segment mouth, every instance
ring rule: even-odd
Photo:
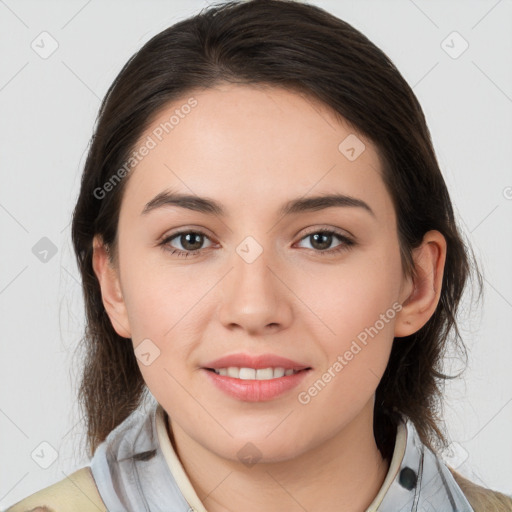
[[[233,354],[210,362],[201,367],[209,383],[229,397],[246,402],[262,402],[269,401],[284,395],[298,386],[313,368],[302,363],[271,354],[254,355],[246,354]]]

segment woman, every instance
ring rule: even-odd
[[[447,443],[440,427],[441,359],[450,333],[457,335],[456,312],[471,268],[420,105],[404,79],[385,55],[353,27],[314,6],[279,0],[255,0],[212,7],[156,35],[126,64],[105,97],[87,159],[73,221],[73,241],[83,281],[87,323],[84,341],[87,352],[80,395],[86,413],[91,465],[13,506],[11,512],[33,509],[206,511],[245,510],[447,511],[512,510],[511,498],[475,485],[445,465],[435,453]],[[147,411],[141,406],[148,390],[154,400]]]

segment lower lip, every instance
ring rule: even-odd
[[[297,386],[302,381],[309,370],[303,370],[291,375],[267,380],[244,380],[221,375],[209,370],[203,369],[216,387],[230,396],[243,401],[252,402],[259,402],[268,401],[274,399]]]

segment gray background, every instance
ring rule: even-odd
[[[0,509],[61,478],[89,461],[76,451],[84,435],[75,400],[78,367],[72,356],[83,327],[81,287],[70,243],[69,224],[88,143],[101,98],[127,59],[148,39],[166,27],[208,5],[205,1],[42,1],[0,0],[0,37],[2,64],[0,68],[0,215],[1,237],[0,266],[1,377],[0,402]],[[466,300],[461,324],[470,362],[463,378],[446,386],[446,426],[453,444],[445,456],[447,462],[478,483],[512,494],[512,334],[512,240],[510,227],[512,218],[512,1],[490,1],[311,1],[354,25],[390,56],[413,88],[424,109],[441,166],[465,234],[483,267],[486,298],[483,307],[470,309]],[[461,365],[448,358],[448,368],[458,370]],[[59,47],[44,59],[55,39]]]

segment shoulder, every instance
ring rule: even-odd
[[[38,491],[19,502],[8,508],[6,512],[64,512],[70,510],[84,512],[108,512],[100,496],[91,472],[90,467],[87,466],[78,470],[52,485]]]
[[[457,472],[452,468],[448,466],[448,468],[452,474],[456,482],[470,503],[475,512],[484,512],[490,510],[498,512],[512,512],[512,497],[506,495],[497,491],[491,490],[476,484],[467,479]]]

